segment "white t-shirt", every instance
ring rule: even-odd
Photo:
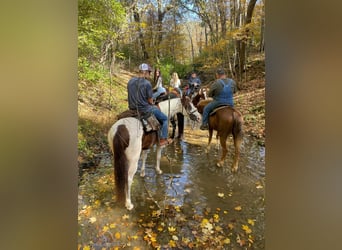
[[[170,85],[175,88],[179,88],[181,84],[179,79],[176,80],[176,82],[174,82],[174,79],[171,79],[170,81]]]

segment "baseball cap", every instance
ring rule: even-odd
[[[152,71],[150,66],[148,64],[144,63],[140,65],[139,66],[139,70],[146,71],[150,71],[151,72]]]
[[[225,75],[225,70],[222,68],[219,69],[215,72],[219,75]]]

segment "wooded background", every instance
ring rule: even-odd
[[[228,75],[236,80],[238,85],[249,80],[247,74],[250,62],[259,56],[263,56],[265,44],[264,37],[265,21],[264,0],[123,0],[118,1],[113,0],[78,0],[78,46],[79,56],[78,60],[79,80],[89,82],[105,81],[117,73],[119,68],[123,67],[129,70],[135,70],[140,63],[145,62],[161,69],[164,81],[168,82],[173,71],[177,71],[181,78],[186,78],[191,71],[195,70],[201,77],[202,81],[206,81],[209,75],[213,76],[214,71],[219,67],[225,68],[229,73]]]

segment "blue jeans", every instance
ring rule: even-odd
[[[202,121],[202,123],[203,125],[207,125],[209,121],[209,113],[211,112],[217,107],[221,105],[228,105],[226,101],[221,101],[213,100],[213,101],[206,105],[203,110]]]
[[[154,100],[160,95],[163,93],[166,93],[166,91],[164,87],[158,87],[156,92],[155,93],[154,92],[152,96]]]
[[[168,117],[155,106],[153,106],[152,111],[156,118],[161,124],[160,137],[162,139],[167,139],[168,137]]]

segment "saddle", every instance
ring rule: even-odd
[[[211,112],[210,112],[209,116],[210,114],[210,116],[215,114],[218,110],[228,107],[233,110],[239,113],[241,113],[234,108],[228,105],[221,105],[216,108]]]
[[[146,133],[148,132],[157,131],[160,129],[161,125],[152,112],[144,113],[140,113],[136,110],[127,110],[121,113],[117,116],[117,120],[129,117],[133,117],[140,120],[143,126],[143,128]]]
[[[162,101],[168,100],[170,95],[170,99],[176,98],[178,97],[176,93],[175,92],[171,92],[168,94],[163,93],[156,98],[155,103],[156,104]]]

